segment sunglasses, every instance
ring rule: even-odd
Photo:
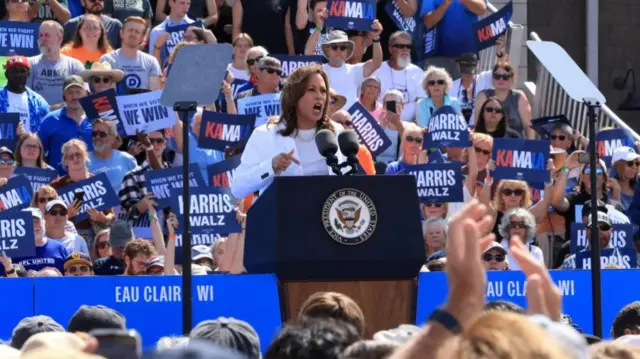
[[[514,189],[516,190],[508,189],[503,189],[502,193],[506,196],[510,196],[514,195],[516,196],[520,196],[524,195],[525,191],[522,189]]]
[[[110,77],[106,76],[105,77],[95,76],[96,77],[92,77],[91,79],[94,84],[98,84],[102,83],[107,84],[111,82],[112,80]]]
[[[510,222],[509,227],[512,228],[517,228],[526,229],[526,225],[524,221],[520,221],[516,222]]]
[[[606,223],[599,223],[598,226],[599,230],[602,231],[608,231],[612,229],[612,226]],[[590,227],[591,226],[587,227],[590,228]]]
[[[253,59],[247,59],[247,61],[246,61],[248,66],[251,66],[259,62],[264,56],[259,56]]]
[[[485,108],[485,112],[490,113],[502,114],[503,112],[503,110],[501,108],[487,107]]]
[[[483,154],[487,156],[489,156],[491,153],[491,151],[482,149],[483,148],[475,147],[475,152],[479,154]]]
[[[347,51],[349,47],[350,46],[345,45],[341,45],[331,44],[333,45],[329,45],[329,48],[334,51],[339,51],[337,50],[343,51]]]
[[[415,136],[406,136],[405,138],[407,142],[411,143],[414,142],[418,144],[420,144],[424,141],[423,140],[421,137]]]
[[[598,175],[602,175],[604,174],[604,170],[601,168],[597,168],[596,170],[596,174]],[[590,174],[590,168],[588,167],[586,167],[583,172],[585,174]]]
[[[427,207],[441,208],[444,205],[440,203],[428,203],[424,205]]]
[[[281,76],[282,72],[283,71],[275,69],[269,68],[264,68],[260,70],[262,71],[266,71],[269,74],[274,74],[274,73],[278,75],[279,76]]]
[[[53,216],[58,216],[58,215],[62,216],[66,216],[68,213],[67,209],[62,208],[62,209],[55,210],[57,209],[52,209],[47,213]]]
[[[507,81],[513,76],[510,74],[504,74],[494,73],[493,75],[493,79],[496,80],[502,80]]]
[[[82,153],[78,152],[77,153],[69,154],[66,157],[67,159],[72,160],[77,159],[75,158],[81,159],[82,157]]]
[[[395,44],[391,46],[393,47],[392,48],[400,49],[404,49],[411,50],[412,49],[412,45],[410,44]]]
[[[627,166],[631,167],[636,166],[636,167],[640,167],[640,162],[636,161],[628,161],[627,164]]]
[[[110,247],[110,243],[107,241],[97,242],[96,247],[98,249],[103,249],[107,247]]]
[[[162,138],[149,138],[149,141],[153,144],[162,144],[166,142],[166,139]]]
[[[0,164],[7,164],[11,165],[15,163],[14,159],[0,159]]]
[[[353,124],[354,123],[350,120],[347,120],[342,123],[345,126],[352,126]]]
[[[500,254],[492,255],[488,253],[483,255],[483,260],[488,262],[492,260],[494,260],[497,262],[504,262],[505,260],[505,256],[504,254]]]
[[[40,197],[38,200],[38,201],[40,204],[44,204],[56,199],[57,198],[49,197]]]
[[[103,138],[105,138],[109,135],[105,132],[103,131],[99,131],[95,130],[97,131],[92,131],[92,137],[94,138],[98,137]]]
[[[67,272],[72,273],[80,272],[83,273],[88,273],[90,269],[89,268],[88,266],[84,265],[73,265],[75,266],[70,266],[67,270]]]
[[[563,141],[567,139],[567,136],[563,135],[550,135],[550,139],[552,140],[556,140]]]
[[[439,85],[444,85],[445,83],[445,81],[441,79],[437,80],[429,80],[427,83],[428,86],[435,86],[436,84]]]

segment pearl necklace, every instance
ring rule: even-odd
[[[315,130],[309,138],[307,138],[303,137],[300,131],[301,130],[298,130],[296,136],[299,139],[303,142],[312,142],[315,138],[316,131]]]

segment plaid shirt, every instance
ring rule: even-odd
[[[146,186],[145,172],[152,170],[149,164],[145,161],[142,165],[135,168],[124,176],[119,193],[119,198],[122,212],[129,213],[131,219],[138,219],[141,214],[135,206],[143,197],[149,193]],[[163,164],[164,168],[169,168],[171,164],[164,162]]]

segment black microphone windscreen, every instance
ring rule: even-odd
[[[335,135],[332,131],[327,129],[323,129],[318,132],[315,136],[315,142],[319,152],[324,157],[330,156],[336,154],[338,150],[338,144]]]
[[[343,130],[338,136],[338,141],[340,149],[343,154],[348,157],[357,155],[359,148],[358,136],[355,131],[351,130]]]

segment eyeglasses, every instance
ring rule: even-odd
[[[278,75],[279,76],[281,76],[282,72],[283,71],[275,69],[269,68],[262,68],[261,71],[265,71],[269,74],[274,74],[274,73]]]
[[[72,273],[80,272],[83,273],[88,273],[90,269],[89,268],[88,266],[84,265],[76,265],[68,267],[67,272]]]
[[[44,204],[54,200],[57,198],[51,197],[40,197],[38,200],[38,201],[40,204]]]
[[[95,76],[91,78],[91,79],[94,84],[98,84],[102,83],[107,84],[111,82],[112,81],[111,77],[106,76],[104,77],[99,76]]]
[[[444,205],[440,203],[428,203],[424,205],[427,207],[441,208]]]
[[[350,120],[347,120],[341,123],[345,126],[352,126],[353,124],[354,123]]]
[[[516,196],[520,196],[524,195],[525,191],[522,189],[503,189],[502,193],[506,196],[512,196],[512,195]]]
[[[99,249],[103,249],[107,247],[110,247],[110,245],[109,241],[101,241],[96,244],[96,248]]]
[[[567,139],[567,136],[563,135],[550,135],[550,139],[552,140],[556,140],[563,141]]]
[[[65,157],[70,160],[73,160],[77,158],[80,159],[82,158],[82,153],[79,152],[75,152],[77,153],[69,154]]]
[[[604,170],[601,168],[597,168],[596,170],[596,174],[598,175],[602,175],[604,174]],[[585,174],[590,174],[590,168],[586,166],[583,172]]]
[[[14,164],[15,161],[12,159],[0,159],[0,164],[6,164],[10,165]]]
[[[164,138],[149,138],[149,141],[153,144],[162,144],[166,142],[166,139]]]
[[[92,137],[94,138],[98,137],[103,138],[105,138],[109,135],[105,132],[103,131],[99,131],[95,130],[97,131],[92,131]]]
[[[259,62],[264,56],[259,56],[253,59],[247,59],[247,61],[246,61],[248,66],[251,66]]]
[[[39,146],[34,144],[25,144],[24,147],[28,150],[35,150],[39,149]]]
[[[345,51],[350,47],[346,45],[342,45],[332,44],[333,45],[329,45],[329,47],[331,50],[338,51],[338,50],[343,51]]]
[[[415,136],[406,136],[405,138],[407,142],[411,143],[414,142],[418,144],[420,144],[424,141],[423,140],[421,137]]]
[[[475,152],[479,154],[484,154],[484,155],[488,156],[492,153],[491,152],[490,150],[485,150],[481,148],[477,147],[475,147]]]
[[[61,208],[63,209],[57,209],[59,210],[53,209],[49,210],[48,214],[52,215],[53,216],[58,216],[58,215],[62,216],[66,216],[68,213],[67,209]]]
[[[503,110],[501,108],[487,107],[485,108],[485,112],[490,113],[502,114],[503,112]]]
[[[406,49],[410,50],[412,49],[412,45],[410,44],[395,44],[391,47],[398,49]]]
[[[437,80],[431,80],[427,81],[427,85],[430,86],[440,85],[444,85],[445,83],[445,81],[441,79]]]
[[[527,228],[525,222],[523,221],[519,221],[517,222],[513,221],[509,223],[509,227],[512,228],[518,228],[525,229]]]
[[[627,166],[631,167],[636,166],[636,167],[640,167],[640,162],[636,161],[628,161],[627,164]]]
[[[83,25],[81,29],[92,32],[99,31],[102,29],[98,26],[86,25],[84,27]]]
[[[493,79],[496,80],[502,80],[507,81],[513,76],[510,74],[504,74],[494,73],[493,75]]]
[[[497,262],[504,262],[505,260],[505,256],[504,254],[500,254],[492,255],[488,253],[487,253],[483,255],[483,260],[487,262],[494,260]]]
[[[598,227],[600,231],[607,231],[611,230],[612,226],[606,223],[598,223]],[[589,227],[590,229],[590,226]]]

